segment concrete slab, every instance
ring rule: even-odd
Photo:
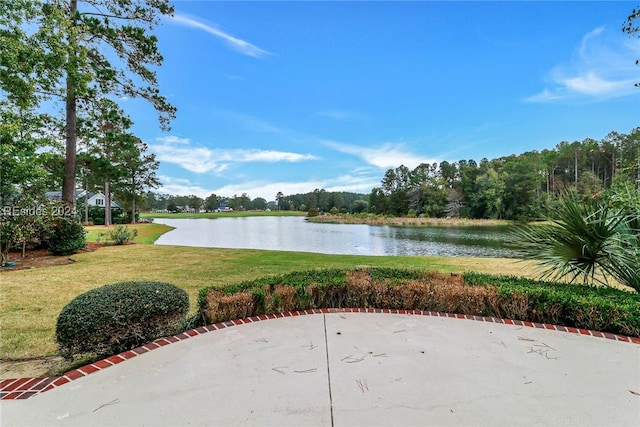
[[[525,425],[640,426],[640,397],[631,391],[640,392],[640,345],[535,328],[439,317],[387,314],[337,313],[282,318],[231,327],[171,344],[25,400],[0,401],[2,426],[108,426],[157,426],[161,425],[242,426],[476,425],[499,426]]]
[[[2,401],[2,426],[177,426],[190,425],[201,426],[276,425],[280,426],[331,425],[323,316],[304,316],[296,319],[277,319],[216,331],[163,347],[24,401]]]
[[[504,426],[525,425],[640,426],[640,397],[629,392],[640,389],[640,346],[583,336],[518,326],[436,317],[345,313],[326,317],[334,420],[336,426],[417,425],[445,425]]]

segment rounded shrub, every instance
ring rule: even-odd
[[[189,297],[185,291],[169,283],[145,281],[132,281],[115,283],[91,290],[78,296],[63,308],[57,320],[56,331],[56,339],[62,355],[69,358],[76,354],[92,353],[101,356],[114,354],[137,347],[158,338],[180,332],[185,322],[189,306]]]
[[[61,216],[54,222],[52,229],[52,234],[48,242],[48,250],[55,255],[68,255],[86,247],[86,231],[83,226],[77,218],[69,216]]]

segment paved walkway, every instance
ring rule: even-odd
[[[516,425],[639,426],[640,420],[640,344],[531,327],[421,315],[340,312],[281,318],[229,327],[166,345],[112,366],[112,362],[94,363],[95,372],[24,400],[3,400],[0,404],[2,426],[186,426],[314,426],[437,425],[512,426]]]

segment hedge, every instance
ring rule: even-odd
[[[189,306],[189,297],[185,291],[173,285],[161,282],[140,281],[136,282],[121,282],[103,286],[79,295],[63,308],[57,320],[56,331],[56,339],[59,345],[61,354],[66,357],[87,353],[103,356],[117,353],[133,348],[161,337],[181,332]]]
[[[422,310],[495,317],[576,327],[632,336],[640,337],[640,294],[614,289],[554,283],[508,276],[494,276],[475,273],[447,274],[407,269],[370,268],[366,269],[334,269],[305,271],[241,282],[224,287],[212,286],[200,290],[198,300],[201,322],[208,324],[239,318],[295,310],[356,307]]]

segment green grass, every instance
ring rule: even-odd
[[[162,224],[144,223],[139,223],[137,224],[126,224],[126,225],[130,231],[137,230],[138,233],[133,243],[150,244],[154,243],[162,234],[174,229],[173,227]],[[88,242],[104,241],[106,239],[100,237],[101,234],[113,229],[115,226],[89,226],[85,227],[88,232],[86,238]]]
[[[213,212],[191,213],[153,213],[155,212],[141,213],[140,218],[165,218],[188,219],[205,219],[218,218],[241,217],[264,216],[306,216],[306,212],[294,211],[233,211],[229,212]]]

